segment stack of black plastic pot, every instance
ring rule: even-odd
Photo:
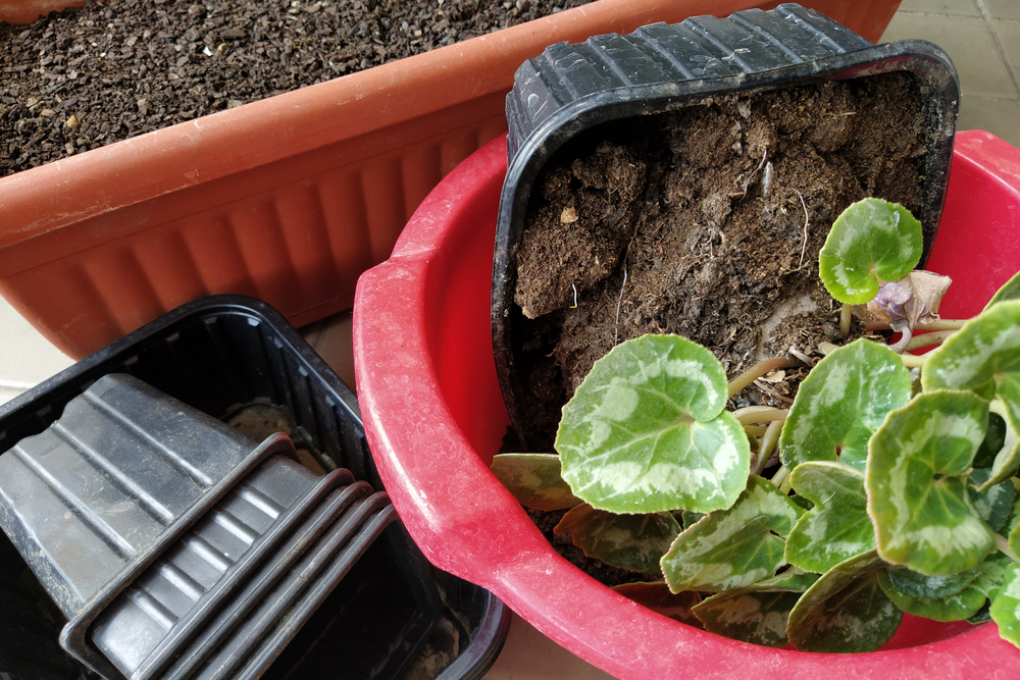
[[[371,462],[354,396],[274,309],[249,297],[219,296],[185,304],[0,408],[0,575],[0,672],[10,677],[54,680],[96,673],[108,678],[395,678],[411,669],[423,652],[454,660],[439,678],[479,678],[493,662],[507,633],[508,613],[487,591],[430,568],[399,523]],[[470,641],[458,650],[443,648],[443,640],[456,636]]]

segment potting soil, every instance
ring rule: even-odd
[[[576,137],[545,166],[532,191],[518,263],[515,301],[524,312],[514,320],[515,370],[526,372],[530,394],[519,402],[528,409],[529,439],[550,452],[561,408],[597,360],[620,342],[650,332],[679,334],[709,347],[732,377],[763,359],[791,350],[817,357],[819,342],[838,342],[839,308],[818,280],[818,252],[834,219],[852,202],[868,196],[882,197],[916,211],[921,201],[922,176],[921,157],[926,151],[925,117],[908,75],[890,74],[790,89],[726,96],[655,116],[603,124]],[[744,400],[788,407],[800,373],[789,372],[788,379],[747,389]]]
[[[437,48],[586,3],[592,0],[351,0],[211,0],[201,3],[166,0],[108,0],[49,14],[30,25],[0,25],[0,177],[127,138]]]

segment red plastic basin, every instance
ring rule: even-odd
[[[878,652],[852,655],[819,654],[764,648],[727,639],[683,625],[635,604],[592,579],[558,555],[488,468],[508,424],[493,365],[489,318],[491,266],[499,194],[506,168],[505,138],[499,138],[473,154],[436,187],[410,220],[389,260],[365,273],[358,283],[354,315],[354,341],[359,397],[368,439],[383,480],[404,523],[431,561],[441,568],[486,587],[538,629],[578,656],[620,678],[648,680],[730,678],[778,679],[947,678],[1015,679],[1020,671],[1020,650],[999,638],[996,625],[940,624],[908,616],[891,642]],[[1020,268],[1020,152],[987,132],[958,133],[946,208],[929,266],[957,280],[941,307],[946,317],[976,314],[995,290]]]

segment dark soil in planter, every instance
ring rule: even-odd
[[[516,369],[529,375],[526,422],[535,426],[532,434],[550,452],[561,408],[596,361],[619,342],[651,332],[680,334],[707,346],[722,362],[731,378],[763,358],[786,353],[791,346],[816,357],[820,341],[837,341],[839,309],[818,280],[817,254],[835,217],[853,201],[873,195],[917,209],[921,200],[921,155],[926,151],[925,116],[906,74],[889,74],[814,86],[722,97],[665,114],[604,124],[576,137],[547,164],[532,191],[518,264],[515,300],[525,312],[515,320]],[[798,376],[787,370],[787,380],[745,390],[744,401],[787,407]]]
[[[592,0],[324,0],[210,0],[200,3],[166,0],[111,0],[51,14],[27,26],[0,23],[0,177],[157,129],[399,59],[584,4]]]

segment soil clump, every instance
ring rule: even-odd
[[[732,95],[641,119],[603,124],[576,137],[550,160],[533,186],[518,261],[515,301],[523,312],[513,318],[515,369],[524,372],[528,393],[524,399],[530,451],[551,451],[561,409],[596,361],[618,343],[648,333],[676,333],[705,345],[720,359],[731,378],[762,359],[796,350],[817,358],[819,342],[838,342],[839,308],[818,279],[818,253],[835,218],[852,202],[873,195],[917,211],[922,201],[923,157],[928,148],[924,112],[906,74],[888,74],[803,87]],[[785,380],[744,390],[744,402],[788,407],[800,375],[794,372]]]

